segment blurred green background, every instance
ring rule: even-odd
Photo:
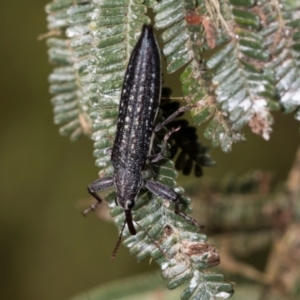
[[[155,264],[149,265],[149,261],[137,264],[124,248],[121,248],[115,261],[111,264],[110,255],[117,239],[117,229],[111,224],[100,221],[93,215],[83,219],[77,206],[80,200],[88,198],[86,185],[97,178],[98,169],[94,166],[93,149],[91,141],[84,139],[77,143],[72,143],[58,135],[58,129],[53,123],[47,78],[53,68],[48,64],[47,50],[44,41],[37,42],[37,36],[46,32],[46,17],[44,7],[48,1],[34,0],[18,0],[14,1],[2,1],[0,13],[1,19],[0,35],[1,71],[0,85],[1,89],[1,138],[0,167],[1,173],[0,204],[0,299],[44,300],[66,299],[96,285],[155,269]],[[274,131],[269,142],[247,132],[248,142],[235,145],[231,154],[224,154],[218,149],[212,149],[211,155],[217,162],[217,167],[205,171],[205,177],[221,178],[228,172],[242,174],[248,170],[259,169],[272,171],[278,180],[285,180],[294,158],[299,142],[299,125],[292,116],[276,113]],[[182,185],[190,185],[200,179],[189,177],[182,180]],[[165,84],[171,83],[170,79],[165,78]],[[205,144],[209,146],[209,141],[202,139]]]

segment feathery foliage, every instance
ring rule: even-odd
[[[167,70],[170,74],[188,63],[181,75],[183,93],[188,102],[197,105],[193,112],[194,123],[199,124],[211,119],[204,134],[207,138],[211,139],[214,146],[221,146],[224,151],[229,151],[233,143],[244,139],[241,130],[247,123],[254,133],[261,135],[265,139],[269,139],[273,120],[269,110],[278,109],[281,104],[287,112],[298,109],[300,93],[299,76],[299,13],[300,1],[253,1],[249,0],[213,1],[197,1],[196,6],[194,1],[169,0],[160,2],[154,6],[156,27],[160,29],[166,28],[162,35],[162,39],[165,43],[163,51],[168,63]],[[297,110],[296,117],[300,114]]]
[[[164,0],[160,1],[124,0],[55,0],[47,5],[49,36],[48,41],[50,61],[56,64],[50,80],[55,123],[61,125],[60,132],[75,141],[84,133],[94,140],[96,161],[101,177],[110,175],[113,170],[106,149],[112,146],[123,78],[130,54],[138,38],[143,24],[151,22],[146,15],[147,7],[153,8],[155,28],[164,30],[161,36],[164,45],[162,50],[167,62],[167,72],[172,73],[182,68],[180,77],[185,100],[194,106],[192,113],[194,122],[199,125],[209,120],[204,136],[211,139],[214,146],[220,146],[225,151],[229,151],[233,143],[244,139],[242,128],[248,124],[253,132],[268,140],[273,120],[270,111],[282,107],[287,112],[296,111],[296,118],[300,120],[299,31],[299,1],[211,0]],[[169,288],[174,288],[187,281],[188,285],[182,295],[182,299],[209,299],[228,298],[232,292],[232,288],[221,275],[206,273],[205,269],[217,264],[219,260],[216,250],[206,243],[206,236],[201,234],[183,218],[174,214],[168,203],[148,193],[141,193],[134,209],[134,218],[144,229],[149,229],[148,235],[142,230],[134,237],[125,232],[125,244],[139,261],[149,256],[155,259],[161,267]],[[204,149],[200,149],[193,132],[183,121],[176,121],[193,137],[191,142],[180,144],[180,137],[174,134],[171,152],[174,156],[178,147],[182,149],[176,161],[177,167],[189,174],[194,163],[196,175],[201,173],[201,166],[212,164]],[[190,200],[184,196],[181,188],[177,186],[175,179],[177,175],[171,159],[153,165],[155,179],[174,188],[181,195],[181,212],[191,213]],[[124,220],[123,210],[114,203],[114,192],[106,198],[112,211],[116,224],[120,227]],[[154,149],[158,148],[160,142],[156,141]]]
[[[69,1],[54,1],[46,6],[46,12],[49,14],[47,19],[50,39],[49,37],[47,41],[50,62],[55,64],[56,66],[49,78],[50,86],[50,93],[54,95],[52,99],[52,103],[54,107],[54,123],[60,125],[60,133],[63,135],[69,135],[71,140],[77,140],[83,134],[91,135],[91,122],[88,112],[89,108],[87,104],[83,102],[83,87],[84,81],[82,77],[86,77],[87,61],[88,52],[90,41],[89,35],[88,20],[86,16],[86,12],[91,11],[94,7],[88,1],[78,0],[78,4],[83,3],[82,9],[73,9],[72,4],[76,1]]]

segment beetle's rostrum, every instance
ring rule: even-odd
[[[161,69],[159,49],[151,25],[144,25],[139,39],[132,52],[126,71],[120,100],[116,134],[111,153],[111,159],[114,170],[112,177],[101,178],[95,181],[88,186],[88,192],[99,202],[85,211],[85,213],[94,208],[102,201],[97,192],[114,186],[116,193],[116,204],[124,208],[126,223],[131,234],[136,234],[136,230],[133,222],[131,211],[141,188],[146,188],[155,195],[175,203],[175,213],[179,213],[179,199],[176,193],[169,187],[155,181],[144,179],[142,172],[146,169],[148,161],[157,161],[163,158],[169,136],[175,131],[179,130],[179,128],[171,130],[165,136],[161,152],[155,155],[150,158],[152,143],[154,132],[160,130],[165,124],[173,119],[179,113],[175,113],[166,119],[164,123],[158,124],[154,129],[155,119],[160,103],[161,85],[162,81],[161,76]]]

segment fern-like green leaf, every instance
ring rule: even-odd
[[[93,69],[92,85],[89,91],[96,91],[90,95],[91,103],[91,114],[93,121],[95,146],[98,166],[102,167],[101,176],[106,175],[112,172],[109,159],[105,150],[112,145],[121,87],[126,66],[132,49],[139,35],[142,24],[149,21],[144,15],[147,8],[139,4],[131,4],[128,9],[124,2],[118,7],[110,1],[94,1],[96,9],[91,15],[91,23],[92,33],[95,38],[95,46],[91,51],[96,57]],[[190,294],[199,295],[201,291],[200,286],[205,287],[209,292],[209,298],[215,297],[218,292],[213,289],[224,285],[228,297],[232,291],[231,285],[219,282],[219,276],[216,274],[217,282],[214,286],[215,277],[206,282],[203,270],[218,263],[219,259],[216,251],[205,243],[206,236],[194,232],[198,230],[181,217],[174,214],[173,209],[161,199],[147,193],[138,196],[133,214],[134,219],[141,227],[149,231],[150,239],[142,229],[136,236],[130,236],[129,232],[125,230],[125,245],[129,247],[132,254],[136,255],[138,261],[142,260],[151,255],[163,268],[163,275],[168,281],[168,288],[175,288],[188,280],[192,280],[188,289],[191,290],[192,286],[196,289]],[[167,160],[152,167],[155,174],[155,179],[174,188],[178,193],[182,193],[182,189],[177,187],[175,179],[177,174],[171,161]],[[109,203],[112,215],[120,229],[124,221],[123,209],[115,205],[115,194],[113,193],[105,198]],[[120,16],[115,20],[116,25],[108,24],[104,20],[104,13],[110,15],[119,12]],[[192,212],[189,206],[190,200],[182,195],[181,200],[183,212]],[[188,252],[188,246],[198,248],[199,252],[179,255],[185,248]],[[134,22],[127,21],[124,31],[124,14],[130,20],[134,19]],[[190,299],[187,291],[182,299]],[[157,242],[161,250],[157,249]],[[161,253],[162,249],[166,256]],[[176,266],[180,263],[180,268]]]
[[[197,105],[193,112],[193,117],[196,124],[200,124],[210,119],[210,123],[205,131],[205,136],[212,140],[213,146],[221,146],[224,151],[229,151],[233,143],[244,139],[241,130],[247,123],[254,133],[261,135],[265,139],[269,138],[273,121],[270,111],[279,108],[276,98],[287,112],[295,110],[299,105],[300,86],[299,75],[299,24],[298,17],[299,1],[261,1],[257,2],[249,0],[213,1],[170,0],[158,2],[154,7],[156,27],[165,30],[162,35],[162,39],[165,45],[163,51],[167,58],[167,69],[170,74],[187,64],[181,75],[183,93],[188,102]],[[297,111],[296,118],[300,116]]]
[[[270,23],[268,30],[265,35],[267,45],[269,50],[273,57],[268,67],[272,68],[276,82],[276,95],[279,99],[279,103],[283,106],[285,112],[290,112],[297,109],[296,118],[300,121],[300,113],[299,109],[300,103],[300,71],[299,67],[300,63],[300,16],[299,18],[300,1],[283,1],[273,2],[273,17]]]
[[[215,248],[206,243],[207,237],[199,233],[199,229],[184,218],[175,214],[169,203],[144,191],[139,197],[133,212],[133,217],[140,227],[137,235],[131,236],[127,228],[124,234],[126,238],[124,243],[130,250],[131,254],[136,255],[137,260],[140,261],[150,256],[161,266],[163,278],[168,281],[168,288],[173,289],[187,282],[189,283],[181,295],[181,299],[228,299],[233,292],[232,286],[224,281],[224,277],[218,274],[206,273],[205,269],[219,264],[219,256]],[[178,194],[182,194],[184,190],[176,185],[175,179],[177,174],[171,161],[167,161],[154,165],[153,169],[156,175],[156,180],[164,184],[171,186]],[[121,228],[124,222],[124,214],[122,209],[115,204],[115,194],[111,193],[106,199],[107,200],[116,224]],[[180,201],[182,204],[181,210],[186,213],[191,212],[190,199],[182,195]]]
[[[58,66],[50,77],[52,100],[54,106],[55,122],[61,125],[60,132],[75,140],[83,133],[90,135],[91,121],[87,113],[90,106],[99,105],[99,98],[107,97],[102,102],[102,106],[117,106],[118,92],[128,57],[139,33],[140,24],[150,21],[145,15],[146,5],[154,9],[156,29],[165,29],[161,36],[164,45],[163,50],[167,63],[167,71],[171,73],[185,66],[181,76],[183,94],[188,102],[196,105],[192,113],[196,125],[210,120],[204,134],[207,138],[211,139],[214,146],[221,146],[224,151],[229,151],[233,143],[244,139],[241,131],[244,125],[249,125],[252,131],[268,139],[271,131],[272,119],[270,111],[282,106],[285,112],[296,111],[295,118],[300,119],[300,100],[299,61],[300,41],[298,12],[300,7],[300,2],[283,0],[273,1],[262,0],[258,2],[250,0],[206,1],[182,0],[113,1],[57,0],[47,6],[49,31],[53,33],[60,33],[61,38],[52,38],[48,40],[50,60]],[[92,113],[93,122],[99,131],[114,127],[112,116],[99,119]],[[108,173],[112,171],[108,161],[102,157],[101,146],[97,146],[97,166],[107,168]],[[105,146],[112,143],[107,136],[101,141]],[[103,127],[97,123],[104,121]]]
[[[87,1],[80,0],[76,1],[66,1],[54,1],[46,6],[46,11],[48,14],[48,28],[50,31],[50,35],[57,35],[60,37],[52,37],[48,38],[47,42],[50,61],[57,66],[49,78],[51,95],[53,93],[52,103],[54,107],[54,123],[60,125],[60,133],[63,135],[69,135],[71,140],[76,140],[84,134],[91,135],[91,123],[88,111],[89,107],[81,101],[82,97],[82,82],[81,78],[85,68],[82,57],[88,55],[87,51],[82,51],[85,45],[89,43],[89,40],[83,43],[76,37],[82,36],[86,39],[88,32],[87,19],[81,16],[86,16],[86,12],[92,10],[93,6]],[[76,6],[72,7],[74,3],[83,4],[82,6]]]
[[[61,65],[66,64],[70,73],[68,78],[65,74],[64,80],[70,79],[72,90],[77,96],[74,100],[73,107],[65,107],[72,110],[72,119],[64,114],[66,124],[79,119],[78,115],[83,111],[88,112],[92,121],[93,137],[95,148],[96,163],[101,169],[99,176],[109,176],[113,171],[109,157],[106,153],[107,148],[111,147],[114,139],[120,94],[127,63],[133,48],[140,34],[142,25],[149,22],[149,18],[145,15],[147,8],[141,1],[115,0],[72,1],[58,0],[49,4],[47,9],[54,23],[59,25],[61,30],[66,30],[66,39],[55,40],[55,59],[59,58],[59,53],[64,53]],[[224,281],[223,276],[206,272],[207,268],[217,265],[220,260],[215,248],[206,243],[207,237],[199,233],[199,228],[192,224],[182,213],[191,213],[190,199],[183,195],[183,189],[177,186],[176,179],[177,173],[171,160],[167,159],[151,167],[155,180],[171,187],[180,195],[180,215],[174,214],[174,208],[167,202],[146,192],[142,192],[137,199],[133,214],[134,220],[141,226],[137,235],[132,236],[125,230],[125,245],[130,248],[130,252],[136,256],[138,261],[150,256],[161,266],[163,276],[168,282],[168,288],[173,289],[184,283],[189,283],[182,295],[182,299],[227,299],[232,293],[232,286]],[[124,213],[122,208],[116,206],[114,192],[106,198],[111,209],[111,213],[119,229],[124,222]],[[169,61],[172,65],[173,71],[184,64],[189,60],[179,58],[177,51],[175,56]],[[166,12],[175,15],[182,10],[182,3],[167,5]],[[168,46],[172,54],[172,47],[182,47],[182,43],[178,39]],[[155,152],[160,146],[158,140],[154,145]],[[153,0],[146,3],[157,8]],[[166,5],[171,1],[162,1],[160,5]],[[169,26],[174,20],[170,20],[163,26]],[[83,130],[81,126],[76,128],[77,131]],[[186,35],[181,36],[185,39]]]
[[[189,103],[198,104],[193,113],[193,117],[196,124],[199,124],[213,117],[206,131],[205,136],[212,139],[214,146],[221,145],[223,150],[229,150],[233,141],[243,140],[243,136],[230,123],[228,116],[222,112],[218,105],[215,97],[209,88],[213,76],[206,71],[207,67],[201,62],[205,48],[208,48],[208,41],[205,40],[204,30],[201,24],[202,20],[201,18],[207,14],[207,10],[204,2],[202,2],[196,7],[194,1],[168,0],[157,4],[153,9],[156,13],[155,20],[155,26],[160,29],[168,27],[162,34],[162,39],[165,44],[163,51],[167,58],[167,69],[169,73],[173,72],[180,68],[189,62],[181,76],[182,86],[184,95]],[[227,34],[219,34],[219,37],[212,36],[212,38],[217,39],[219,44],[223,43],[228,40]],[[173,18],[174,11],[176,12],[177,18]],[[165,8],[168,4],[168,9]]]

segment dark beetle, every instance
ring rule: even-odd
[[[114,186],[116,193],[116,204],[124,208],[127,226],[132,235],[136,234],[136,230],[133,224],[131,209],[134,207],[137,196],[141,188],[145,187],[154,194],[165,199],[175,203],[175,212],[179,214],[179,200],[176,193],[169,187],[155,181],[143,179],[143,170],[145,170],[148,160],[157,161],[162,158],[167,144],[167,140],[170,135],[179,128],[171,130],[165,137],[161,153],[154,155],[150,160],[150,154],[154,132],[159,130],[182,111],[187,109],[186,107],[170,116],[166,121],[154,127],[156,115],[160,104],[161,84],[161,69],[159,49],[151,25],[144,25],[142,31],[141,35],[131,55],[125,75],[120,101],[116,135],[111,152],[111,159],[114,170],[113,176],[99,179],[92,183],[88,187],[88,192],[97,199],[98,203],[92,206],[83,213],[86,213],[102,201],[97,192],[108,188]]]

